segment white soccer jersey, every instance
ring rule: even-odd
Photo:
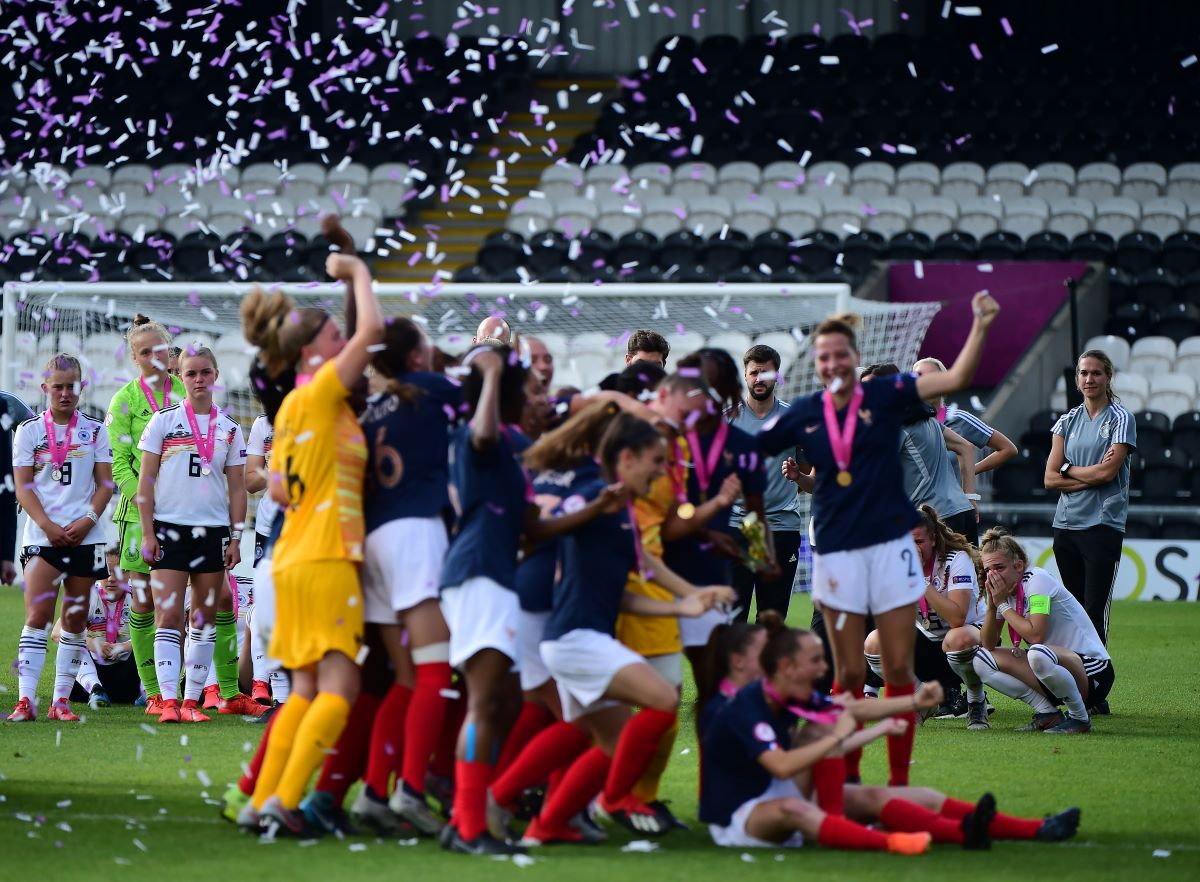
[[[253,423],[247,445],[247,455],[263,456],[269,468],[273,441],[273,427],[265,415],[259,415]],[[255,517],[255,530],[259,535],[268,536],[272,522],[280,506],[270,497],[269,487],[260,495]]]
[[[88,638],[99,637],[114,643],[130,641],[129,624],[131,601],[126,595],[111,603],[105,600],[99,582],[92,586],[86,627]],[[130,656],[129,652],[120,653],[107,660],[93,651],[92,656],[97,665],[107,665],[122,662]],[[111,625],[116,632],[110,635],[109,629]]]
[[[14,445],[13,466],[33,467],[33,489],[49,519],[63,528],[91,511],[90,502],[96,490],[94,467],[97,462],[112,464],[113,456],[107,432],[102,423],[78,412],[78,420],[71,434],[69,450],[59,480],[55,480],[50,448],[42,413],[18,426]],[[29,546],[50,544],[45,532],[30,517],[25,524],[22,545]],[[97,523],[90,531],[82,544],[87,545],[105,543],[104,527]],[[67,441],[67,426],[54,424],[56,445],[62,446]]]
[[[154,412],[139,441],[139,450],[161,455],[159,474],[154,487],[154,520],[186,526],[230,526],[230,503],[225,468],[245,465],[246,447],[240,426],[228,416],[219,412],[210,473],[203,475],[197,443],[182,405],[177,405]],[[208,436],[209,413],[196,413],[196,422],[202,436]]]
[[[1047,645],[1064,647],[1091,659],[1108,660],[1110,656],[1089,617],[1081,605],[1060,582],[1044,569],[1035,566],[1025,573],[1023,579],[1025,616],[1040,613],[1048,615],[1048,623],[1043,641]]]
[[[970,604],[967,609],[964,624],[971,625],[981,623],[986,603],[979,601],[977,572],[969,554],[964,551],[957,551],[951,555],[948,562],[936,558],[933,573],[933,585],[935,590],[944,596],[949,592],[959,590],[968,591],[970,596]],[[938,616],[931,605],[928,610],[928,623],[924,621],[920,608],[918,608],[917,627],[930,638],[940,640],[949,632],[951,626]]]

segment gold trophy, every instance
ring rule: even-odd
[[[764,525],[755,512],[747,512],[741,521],[740,530],[747,543],[747,552],[743,563],[746,568],[753,572],[757,572],[766,569],[769,563],[769,555],[766,540],[766,533]]]

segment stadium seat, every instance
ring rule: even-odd
[[[1115,249],[1115,241],[1113,237],[1106,233],[1094,230],[1089,230],[1075,236],[1072,240],[1070,256],[1073,260],[1107,261]],[[1052,220],[1049,229],[1056,230]],[[1057,230],[1065,234],[1066,230]]]
[[[1121,172],[1114,164],[1103,162],[1089,163],[1078,169],[1076,177],[1075,195],[1095,203],[1116,196],[1121,182]]]
[[[1161,256],[1162,266],[1166,269],[1183,276],[1200,269],[1200,234],[1189,231],[1181,231],[1170,236],[1164,241]]]
[[[966,198],[979,196],[986,181],[986,175],[984,169],[976,163],[970,162],[955,162],[943,167],[939,195],[953,198],[960,201]]]
[[[1118,371],[1128,370],[1131,354],[1131,346],[1128,340],[1123,337],[1111,335],[1100,335],[1089,339],[1084,345],[1084,350],[1098,349],[1106,353]]]
[[[1116,373],[1112,381],[1112,391],[1121,398],[1123,406],[1132,411],[1140,411],[1145,409],[1149,393],[1149,384],[1145,377],[1139,374],[1131,372]]]
[[[799,342],[791,333],[782,331],[760,334],[752,341],[756,345],[766,345],[775,349],[780,355],[784,362],[785,369],[793,362],[799,351]],[[1200,433],[1200,414],[1197,414],[1198,435]]]
[[[936,196],[941,184],[941,173],[937,166],[929,162],[910,162],[900,166],[896,173],[894,192],[898,196],[914,200]]]
[[[995,471],[993,479],[993,492],[997,501],[1006,502],[1023,502],[1038,501],[1046,496],[1044,484],[1045,460],[1031,458],[1030,451],[1022,451],[1019,455]]]
[[[1093,223],[1093,230],[1106,233],[1116,239],[1134,231],[1140,221],[1141,211],[1139,203],[1133,199],[1126,197],[1112,197],[1100,200],[1096,204],[1096,217]]]
[[[1187,374],[1177,373],[1158,374],[1150,378],[1150,396],[1148,400],[1148,406],[1165,414],[1172,419],[1181,414],[1192,410],[1196,403],[1196,380]]]
[[[698,247],[697,254],[700,262],[719,273],[727,272],[735,268],[739,268],[746,264],[749,241],[745,233],[739,230],[729,230],[714,235]]]
[[[741,161],[734,161],[721,166],[717,171],[717,181],[715,191],[735,203],[751,194],[760,193],[763,180],[763,174],[759,166],[749,162]]]
[[[1032,179],[1028,188],[1029,195],[1048,200],[1063,199],[1070,197],[1075,187],[1076,177],[1075,169],[1071,165],[1061,162],[1045,162],[1040,164],[1033,170]]]
[[[1149,539],[1156,538],[1159,531],[1157,516],[1132,514],[1127,517],[1125,537],[1131,539]]]
[[[1127,196],[1143,201],[1157,197],[1162,191],[1167,182],[1167,174],[1162,165],[1152,162],[1139,162],[1126,167],[1123,173],[1120,191],[1122,196]]]
[[[1181,282],[1174,272],[1155,266],[1139,272],[1134,280],[1134,296],[1137,302],[1161,312],[1172,304],[1177,297]]]
[[[1167,414],[1154,410],[1143,410],[1135,413],[1135,422],[1139,453],[1144,455],[1152,451],[1159,451],[1167,448],[1171,439],[1171,419]]]
[[[1200,526],[1193,517],[1180,517],[1164,516],[1156,538],[1184,541],[1194,541],[1200,538]]]
[[[1027,260],[1059,261],[1067,260],[1070,246],[1069,239],[1061,233],[1046,230],[1035,234],[1026,239],[1023,255]]]
[[[1116,243],[1114,259],[1117,266],[1134,275],[1155,267],[1161,252],[1161,241],[1158,236],[1140,230],[1136,230],[1119,237]]]
[[[1151,323],[1157,320],[1157,313],[1151,313],[1140,303],[1126,303],[1110,311],[1111,318],[1106,322],[1105,327],[1106,334],[1123,337],[1131,341],[1150,334]]]
[[[1175,342],[1170,338],[1162,336],[1146,336],[1136,340],[1132,343],[1129,370],[1147,377],[1170,372],[1176,357],[1177,349]]]
[[[671,191],[671,195],[689,200],[695,197],[704,197],[712,194],[717,182],[717,171],[709,162],[689,162],[679,166],[674,170]]]
[[[1157,311],[1157,319],[1151,327],[1156,334],[1164,335],[1177,342],[1200,334],[1200,307],[1190,302],[1176,302],[1164,306]]]

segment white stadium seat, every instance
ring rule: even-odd
[[[1117,371],[1123,371],[1128,369],[1131,355],[1131,346],[1125,338],[1112,335],[1101,335],[1089,339],[1084,345],[1084,350],[1099,349],[1109,356]]]
[[[1130,370],[1145,376],[1150,376],[1169,373],[1175,360],[1177,351],[1175,342],[1170,338],[1163,336],[1147,336],[1134,341],[1131,349]]]
[[[1168,373],[1150,377],[1150,393],[1147,403],[1148,409],[1162,412],[1172,419],[1183,413],[1193,409],[1196,397],[1197,381],[1191,375],[1180,373]]]
[[[918,198],[933,197],[938,191],[941,184],[941,173],[937,166],[928,162],[913,162],[902,165],[897,171],[895,187],[895,194],[915,201]]]
[[[1149,383],[1146,376],[1130,371],[1116,373],[1112,382],[1112,389],[1115,394],[1122,399],[1122,405],[1132,412],[1136,412],[1146,409],[1146,403],[1149,396]]]
[[[1074,195],[1088,199],[1094,203],[1115,196],[1121,183],[1121,172],[1114,164],[1103,162],[1096,162],[1087,164],[1078,169],[1076,176],[1076,186]]]

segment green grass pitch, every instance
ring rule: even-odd
[[[1200,700],[1196,684],[1200,607],[1191,603],[1117,603],[1113,612],[1117,681],[1111,700],[1115,715],[1099,719],[1091,736],[1065,739],[1012,732],[1029,717],[1024,707],[996,695],[992,731],[968,734],[963,721],[931,721],[918,733],[911,779],[971,800],[992,789],[1002,810],[1034,816],[1075,804],[1083,806],[1083,824],[1076,840],[1061,845],[998,843],[990,853],[968,853],[946,845],[919,859],[806,848],[799,852],[717,849],[696,822],[690,832],[671,833],[654,853],[622,853],[629,836],[618,830],[603,847],[559,847],[536,850],[532,866],[445,854],[429,841],[412,846],[368,838],[303,845],[290,840],[263,845],[218,819],[216,802],[259,738],[259,726],[221,717],[203,726],[143,728],[139,709],[84,710],[86,724],[0,725],[0,879],[223,880],[257,879],[318,880],[401,878],[463,882],[476,879],[671,880],[730,879],[1032,879],[1199,879]],[[681,817],[695,821],[697,761],[690,711],[686,711],[682,734],[663,791]],[[5,713],[15,700],[16,682],[11,667],[22,617],[19,591],[0,587],[0,631],[6,662],[0,676]],[[886,776],[883,744],[870,748],[864,762],[864,779],[878,782]],[[806,598],[797,598],[791,621],[806,622],[810,610]],[[48,695],[52,657],[42,680]]]

